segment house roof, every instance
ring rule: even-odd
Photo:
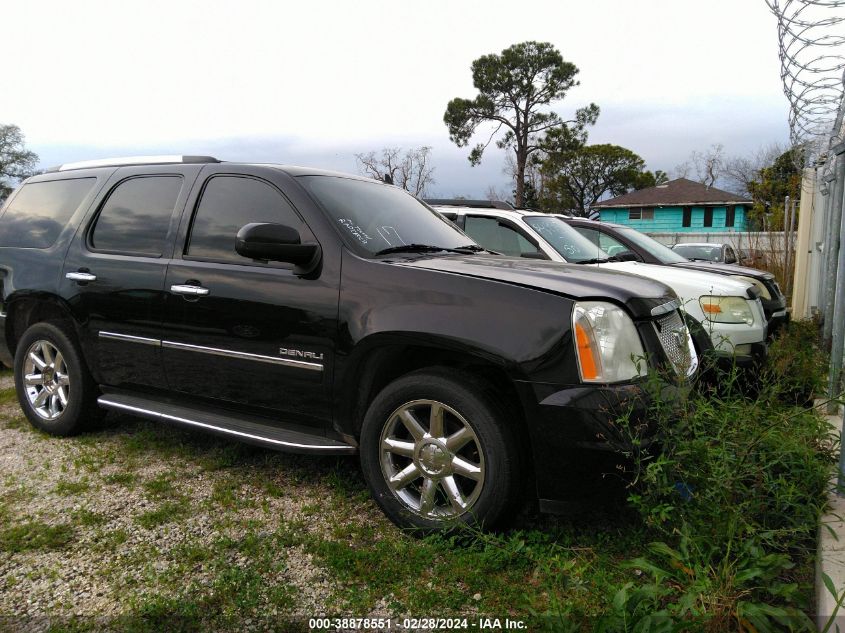
[[[678,178],[661,185],[635,191],[596,203],[592,206],[597,209],[646,206],[668,206],[698,204],[752,204],[752,201],[742,196],[734,194],[684,178]]]

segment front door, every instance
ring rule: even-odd
[[[253,222],[271,222],[296,227],[304,241],[314,241],[313,235],[271,176],[255,177],[256,168],[224,166],[205,167],[202,186],[189,204],[192,213],[185,213],[177,251],[167,271],[162,351],[169,388],[216,406],[234,408],[308,426],[325,427],[331,419],[330,393],[331,373],[337,324],[338,280],[297,277],[291,265],[248,260],[235,252],[235,237],[240,227]]]

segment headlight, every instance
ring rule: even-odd
[[[573,325],[579,370],[582,381],[605,383],[627,380],[645,374],[644,352],[638,332],[632,320],[621,308],[609,303],[589,301],[576,303],[573,312]]]
[[[761,300],[762,299],[769,300],[771,299],[771,295],[765,284],[763,284],[760,280],[750,277],[737,275],[732,277],[736,279],[744,281],[753,285],[759,290]]]
[[[706,317],[709,321],[723,323],[745,323],[749,325],[754,325],[754,317],[748,301],[744,297],[728,296],[710,296],[706,295],[700,297],[699,302]]]

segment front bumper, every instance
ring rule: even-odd
[[[667,407],[670,415],[689,391],[689,385],[662,383],[658,386],[643,381],[608,385],[558,385],[524,382],[519,385],[525,409],[532,452],[537,495],[542,509],[552,509],[557,502],[568,497],[583,487],[585,474],[590,471],[594,474],[596,461],[607,461],[601,456],[614,454],[621,457],[649,443],[653,437],[660,406]]]
[[[739,346],[735,351],[730,351],[718,349],[706,352],[705,356],[709,356],[714,360],[717,367],[725,370],[729,370],[735,366],[740,369],[758,369],[765,361],[768,354],[768,345],[764,342],[756,342],[751,344]]]

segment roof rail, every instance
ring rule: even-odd
[[[220,163],[219,159],[209,156],[183,155],[152,155],[148,156],[118,157],[66,163],[46,170],[48,172],[57,172],[88,168],[103,167],[112,167],[132,165],[161,164],[187,164]]]
[[[506,210],[515,210],[512,205],[503,201],[494,201],[475,199],[427,199],[423,201],[434,206],[458,206],[474,208],[492,208]]]

